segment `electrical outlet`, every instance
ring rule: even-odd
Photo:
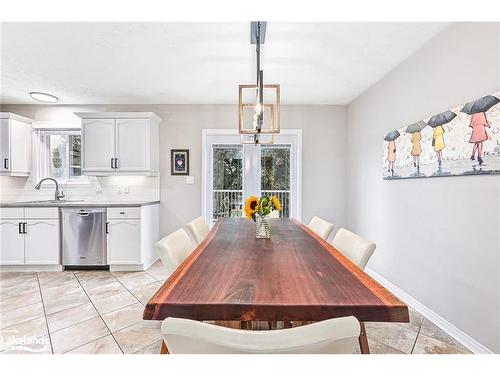
[[[194,176],[186,176],[186,184],[193,184],[195,183],[194,178]]]

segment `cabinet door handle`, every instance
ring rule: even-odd
[[[4,158],[4,169],[8,169],[9,167],[8,168],[8,163],[9,159],[8,158]]]
[[[18,224],[18,232],[19,234],[23,234],[23,224],[24,223],[20,222]]]
[[[116,169],[120,168],[118,166],[118,158],[115,158],[115,169]]]
[[[105,229],[106,234],[109,234],[109,222],[106,222]]]
[[[23,234],[27,234],[27,224],[25,221],[23,224]]]
[[[111,169],[114,169],[114,158],[111,158]]]

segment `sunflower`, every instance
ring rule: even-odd
[[[245,208],[244,208],[246,216],[249,220],[253,218],[253,214],[256,212],[258,207],[259,201],[258,197],[252,196],[250,196],[245,202]]]
[[[272,202],[274,206],[275,209],[279,211],[283,210],[282,209],[280,202],[277,196],[273,196],[272,198]]]

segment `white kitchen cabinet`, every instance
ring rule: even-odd
[[[24,264],[25,257],[24,248],[24,235],[21,234],[22,228],[22,220],[0,220],[0,243],[1,247],[0,252],[0,265],[20,265]]]
[[[88,174],[94,172],[114,172],[115,142],[115,121],[112,119],[82,119],[82,149],[84,150],[83,165],[83,173]]]
[[[153,204],[140,207],[111,207],[107,209],[107,223],[106,227],[107,237],[107,259],[111,271],[133,271],[146,270],[159,258],[155,248],[155,244],[159,239],[159,204]]]
[[[140,220],[133,219],[123,220],[116,220],[110,219],[107,228],[108,232],[107,241],[107,250],[108,262],[110,265],[139,264],[141,263],[140,238]]]
[[[39,265],[44,264],[60,264],[59,236],[59,220],[54,220],[46,219],[42,220],[32,219],[26,219],[25,250],[25,264],[35,264]]]
[[[151,170],[151,152],[140,152],[140,150],[148,150],[151,143],[151,130],[150,121],[146,119],[116,119],[117,142],[116,145],[117,167],[120,172],[125,172],[146,171]]]
[[[117,175],[157,175],[159,170],[159,123],[161,119],[153,113],[149,112],[104,112],[100,113],[74,113],[82,119],[82,156],[83,174],[100,176]]]
[[[0,254],[0,266],[21,265],[60,265],[60,253],[58,208],[27,208],[13,207],[11,208],[2,208],[1,212],[2,216],[0,220],[1,247]]]
[[[31,151],[32,149],[32,120],[12,113],[0,112],[0,162],[1,160],[0,171],[0,175],[19,176],[27,176],[31,173],[32,167]]]

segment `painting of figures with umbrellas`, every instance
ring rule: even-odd
[[[427,118],[407,125],[398,129],[390,130],[384,135],[383,150],[383,178],[387,180],[414,178],[473,175],[500,174],[500,91],[477,99],[460,106],[433,115]]]

